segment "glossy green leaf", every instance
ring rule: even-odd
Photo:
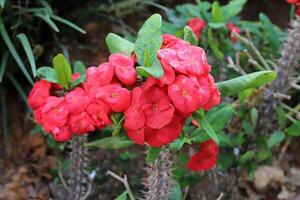
[[[149,74],[154,77],[157,78],[159,78],[163,76],[164,72],[161,65],[160,61],[157,58],[151,65],[150,67],[145,67],[141,66],[136,68],[139,74],[145,76],[146,78],[148,73]],[[142,70],[142,73],[139,72]],[[146,72],[147,74],[144,73]]]
[[[222,61],[224,56],[222,52],[221,51],[218,46],[219,46],[219,45],[215,39],[213,35],[212,30],[210,27],[208,30],[208,43],[214,54],[216,58],[220,61]]]
[[[172,178],[171,183],[172,187],[171,187],[169,195],[169,200],[182,200],[182,191],[180,185],[177,180],[173,179]]]
[[[41,79],[46,80],[53,83],[58,83],[55,70],[51,67],[43,66],[45,67],[42,67],[38,68],[37,72],[37,76]]]
[[[193,45],[197,46],[198,45],[198,41],[197,36],[196,36],[191,28],[192,27],[186,26],[184,28],[184,40],[188,42]]]
[[[219,3],[217,2],[219,1],[214,1],[212,5],[212,21],[213,23],[217,23],[222,22],[223,18],[222,20],[222,9]]]
[[[215,29],[219,29],[225,27],[225,23],[222,22],[218,23],[209,22],[208,25],[210,28]]]
[[[51,18],[70,27],[79,32],[83,34],[86,34],[86,31],[81,28],[74,23],[59,16],[55,15],[50,15]]]
[[[232,165],[234,161],[234,155],[231,153],[220,153],[218,156],[218,165],[217,163],[218,167],[219,167],[223,170],[227,170]]]
[[[183,138],[179,138],[177,139],[170,144],[170,149],[174,151],[178,151],[183,147],[184,143],[184,139]]]
[[[55,70],[58,83],[62,86],[66,88],[68,88],[71,80],[71,77],[72,73],[70,65],[67,60],[64,56],[63,54],[59,54],[53,58],[53,65]]]
[[[134,144],[135,143],[129,140],[124,140],[119,137],[107,137],[102,139],[101,139],[88,143],[85,144],[86,147],[95,147],[103,149],[118,149],[125,148]]]
[[[115,198],[115,200],[126,200],[127,199],[127,195],[128,195],[127,191],[124,191],[122,194]]]
[[[7,32],[3,23],[3,21],[1,17],[0,18],[0,33],[4,42],[8,48],[11,54],[15,60],[17,64],[27,79],[32,85],[33,83],[33,81],[29,73],[21,59],[14,46]]]
[[[162,37],[161,28],[162,20],[160,15],[159,14],[155,14],[148,18],[138,33],[137,39],[134,46],[134,50],[136,54],[138,63],[143,68],[149,67],[149,69],[143,69],[148,73],[157,78],[160,78],[163,74],[163,70],[161,65],[157,58],[157,52],[160,48],[162,44]],[[147,55],[148,59],[147,61],[145,58],[145,54]]]
[[[233,107],[231,105],[223,106],[221,106],[223,105],[212,108],[210,111],[207,112],[206,116],[205,116],[207,120],[211,125],[215,132],[218,132],[225,128],[226,124],[231,120],[232,115],[234,111]]]
[[[238,15],[242,10],[247,1],[248,0],[231,0],[227,5],[223,6],[222,7],[222,20],[225,21],[229,20],[234,17]]]
[[[255,128],[257,124],[258,118],[258,114],[259,114],[257,109],[256,108],[252,108],[250,111],[250,118],[253,128]]]
[[[217,87],[218,87],[222,95],[222,96],[226,96],[237,93],[250,88],[256,88],[260,86],[264,85],[272,81],[276,78],[276,73],[272,71],[258,71],[260,72],[256,72],[245,75],[235,78],[226,81],[220,82],[217,83]]]
[[[277,146],[284,140],[285,136],[285,134],[281,131],[277,131],[273,133],[272,133],[270,137],[268,138],[267,142],[267,146],[268,148],[272,148]]]
[[[129,57],[130,57],[134,49],[134,44],[131,42],[113,33],[109,33],[105,38],[106,44],[111,54],[112,53],[121,53]]]
[[[32,72],[34,77],[36,77],[37,74],[36,69],[36,65],[34,56],[32,50],[31,46],[26,35],[22,33],[21,33],[17,35],[17,37],[20,41],[25,52],[31,67]]]
[[[211,139],[214,140],[218,145],[219,141],[216,133],[209,122],[207,121],[208,120],[204,117],[200,119],[200,124],[202,128]]]
[[[158,148],[148,147],[147,150],[146,162],[154,162],[157,157],[158,157],[161,150],[161,148]]]
[[[286,133],[291,136],[300,136],[300,121],[295,121],[297,122],[294,122],[291,126],[286,129]]]
[[[7,66],[8,63],[9,53],[8,51],[5,51],[3,54],[1,61],[0,70],[0,82],[2,82]]]
[[[268,158],[272,158],[272,151],[269,149],[261,149],[263,150],[259,150],[256,154],[255,159],[257,162],[261,162],[267,160]]]
[[[83,62],[79,60],[75,62],[74,65],[74,73],[80,73],[80,77],[76,79],[76,80],[71,83],[71,87],[74,87],[81,83],[83,83],[86,79],[86,69]]]

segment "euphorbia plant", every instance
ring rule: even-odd
[[[36,121],[58,141],[65,141],[79,137],[92,132],[96,129],[102,129],[113,124],[115,128],[111,137],[101,139],[85,145],[81,142],[76,143],[85,153],[84,146],[91,147],[95,146],[113,148],[119,148],[134,144],[127,139],[120,139],[126,136],[135,143],[148,146],[148,178],[145,184],[147,188],[145,199],[169,199],[169,193],[172,186],[172,164],[170,157],[174,152],[169,150],[169,144],[175,140],[179,141],[180,145],[173,144],[173,149],[181,150],[184,145],[200,144],[200,151],[193,156],[186,166],[190,169],[196,171],[207,170],[214,167],[217,159],[218,147],[218,137],[204,113],[221,102],[221,95],[228,95],[248,88],[257,87],[274,79],[276,75],[272,72],[259,72],[216,84],[213,77],[210,73],[211,67],[207,61],[205,52],[201,47],[193,46],[193,36],[188,28],[185,32],[185,40],[161,32],[162,20],[160,15],[154,14],[147,20],[138,33],[135,43],[130,42],[117,35],[111,33],[107,36],[106,41],[111,54],[108,58],[108,62],[101,64],[97,67],[90,67],[85,70],[80,63],[76,65],[73,76],[69,64],[61,54],[55,57],[53,61],[54,68],[44,67],[37,70],[41,80],[36,83],[28,98],[29,104],[34,111]],[[193,135],[183,131],[184,124],[188,123],[189,119],[195,119],[194,123],[205,133]],[[86,156],[84,152],[71,156],[72,160],[78,156]],[[81,198],[83,194],[79,194],[72,199]],[[77,152],[74,145],[71,150]],[[73,165],[81,168],[85,165]],[[129,190],[130,198],[134,198]]]

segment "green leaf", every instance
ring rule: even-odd
[[[0,7],[4,8],[4,7],[6,0],[0,0]]]
[[[259,18],[262,23],[264,31],[265,38],[271,46],[274,51],[276,51],[280,46],[280,42],[279,38],[280,38],[276,31],[275,32],[274,26],[270,20],[265,14],[261,13],[259,14]]]
[[[162,43],[162,37],[161,28],[162,20],[160,15],[159,14],[155,14],[148,18],[138,33],[137,39],[135,43],[134,50],[136,54],[139,65],[143,67],[140,68],[142,69],[148,67],[150,68],[146,70],[144,69],[144,70],[151,75],[157,78],[160,78],[163,74],[163,70],[161,65],[157,58],[157,52],[160,48]],[[147,59],[145,59],[145,55],[147,55]]]
[[[277,146],[284,140],[285,136],[285,134],[281,131],[277,131],[273,133],[272,133],[270,137],[268,138],[267,142],[267,146],[268,148],[272,148]]]
[[[276,110],[277,118],[280,128],[284,129],[286,126],[286,122],[287,122],[284,110],[283,111],[282,107],[277,107]]]
[[[157,58],[151,65],[151,67],[146,67],[140,66],[136,68],[139,74],[145,77],[149,77],[147,75],[147,73],[156,78],[159,78],[163,76],[164,72],[161,65],[159,60]],[[146,71],[146,75],[145,73]],[[143,73],[140,73],[141,72]]]
[[[161,150],[161,148],[158,148],[148,147],[147,150],[146,162],[154,162],[157,157],[158,157]]]
[[[170,144],[170,149],[174,151],[178,151],[183,147],[184,143],[185,143],[183,138],[179,138],[177,139]]]
[[[222,23],[217,23],[209,22],[208,25],[210,28],[215,29],[219,29],[225,27],[225,23],[221,22]]]
[[[223,21],[222,16],[222,9],[219,3],[217,2],[219,1],[214,1],[212,5],[212,22],[214,23],[218,23]]]
[[[241,164],[245,164],[248,160],[249,161],[255,157],[255,152],[252,150],[250,150],[246,152],[240,157],[239,161]]]
[[[42,67],[38,68],[37,72],[37,76],[41,79],[46,80],[53,83],[58,83],[55,70],[51,67],[43,66],[45,67]]]
[[[125,148],[134,144],[135,143],[129,140],[124,140],[119,137],[107,137],[105,138],[88,143],[85,144],[86,147],[95,147],[103,149],[118,149]]]
[[[269,149],[264,149],[260,150],[257,152],[256,159],[254,159],[258,162],[261,162],[266,160],[267,159],[272,157],[272,151]]]
[[[226,124],[231,120],[232,115],[234,111],[233,107],[230,105],[226,106],[218,106],[213,108],[209,111],[207,112],[206,117],[207,120],[211,125],[215,132],[218,132],[225,128]]]
[[[106,44],[111,54],[112,53],[121,53],[129,57],[130,57],[134,49],[134,44],[131,42],[113,33],[109,33],[105,38]]]
[[[59,54],[53,58],[53,65],[55,70],[58,83],[62,86],[66,88],[68,88],[71,80],[71,76],[72,74],[70,65],[67,60],[64,56],[63,54]]]
[[[73,72],[76,73],[80,73],[82,75],[86,75],[86,68],[83,62],[79,60],[77,60],[74,64],[74,68]]]
[[[192,27],[186,26],[184,28],[184,40],[188,42],[193,45],[197,46],[198,45],[198,41],[197,36],[196,36],[191,28]]]
[[[9,55],[9,52],[7,51],[6,50],[3,54],[1,61],[0,70],[0,82],[2,82],[4,75],[5,72],[7,67]]]
[[[36,65],[33,53],[31,47],[31,46],[28,40],[26,35],[22,33],[21,33],[17,35],[17,37],[20,41],[22,45],[28,59],[31,67],[32,72],[34,77],[36,77],[37,74],[36,69]]]
[[[83,34],[86,34],[86,31],[81,28],[74,23],[59,16],[55,15],[50,15],[51,18],[72,28]]]
[[[4,42],[7,46],[11,54],[15,60],[17,64],[27,79],[32,85],[33,83],[33,81],[29,73],[21,59],[14,46],[7,32],[3,23],[3,21],[1,17],[0,18],[0,33],[2,37]]]
[[[76,79],[76,80],[71,83],[71,87],[74,87],[81,83],[83,83],[86,79],[86,69],[83,62],[79,60],[75,62],[74,65],[74,73],[80,73],[80,77]]]
[[[252,108],[250,111],[250,118],[253,128],[255,128],[257,124],[258,116],[258,110],[256,108]]]
[[[217,83],[217,87],[218,87],[222,95],[222,96],[226,96],[237,93],[250,88],[255,88],[266,84],[272,81],[276,78],[276,73],[272,71],[258,71],[260,72],[256,72],[245,75],[235,78],[226,81],[220,82]]]
[[[294,122],[291,126],[286,129],[286,133],[291,136],[299,136],[300,134],[300,121],[295,121],[297,122]]]
[[[171,187],[169,195],[169,200],[182,200],[182,191],[180,185],[177,180],[173,179],[172,178],[171,183],[172,187]]]
[[[228,4],[222,7],[222,20],[225,21],[229,20],[234,17],[238,15],[242,10],[247,1],[248,0],[231,0]]]
[[[59,32],[59,30],[55,23],[51,20],[50,16],[46,14],[46,15],[38,13],[37,13],[32,16],[35,16],[41,18],[44,22],[48,24],[55,32]]]
[[[212,30],[210,27],[208,30],[208,43],[214,54],[216,58],[220,61],[222,61],[224,56],[222,52],[221,51],[218,46],[219,46],[219,45],[216,40],[215,40],[213,35]]]
[[[127,191],[124,191],[122,194],[115,198],[115,200],[126,200],[127,198],[127,193],[128,195]]]
[[[219,141],[216,133],[210,124],[205,117],[204,117],[200,119],[200,124],[202,128],[210,138],[216,142],[218,145]]]

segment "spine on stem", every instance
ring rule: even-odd
[[[172,181],[171,183],[172,173],[172,169],[173,159],[167,147],[163,147],[157,159],[153,162],[149,163],[147,167],[145,169],[147,174],[147,178],[144,181],[144,185],[146,189],[146,192],[144,192],[144,197],[141,199],[148,200],[169,200],[169,194],[172,187]]]
[[[297,66],[297,61],[299,57],[300,53],[300,18],[298,17],[291,22],[290,28],[288,31],[288,36],[281,49],[281,56],[278,61],[276,69],[277,75],[277,79],[271,83],[269,87],[265,92],[263,96],[263,100],[260,109],[261,117],[259,121],[258,128],[258,133],[267,133],[274,129],[277,123],[275,121],[275,117],[274,113],[281,99],[276,98],[277,94],[284,94],[291,88],[290,82],[290,78],[296,70]]]

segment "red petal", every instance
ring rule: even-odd
[[[133,130],[126,128],[125,127],[125,131],[126,131],[129,138],[133,141],[138,144],[142,144],[140,145],[144,144],[145,135],[144,132],[144,128],[137,130]]]

